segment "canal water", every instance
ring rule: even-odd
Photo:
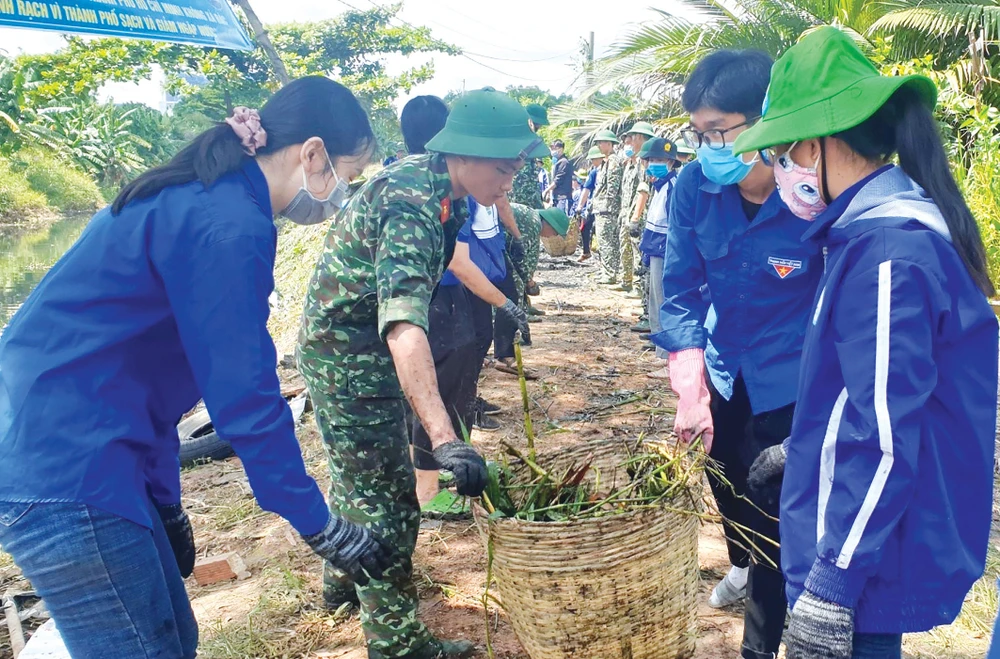
[[[89,220],[89,214],[62,218],[40,227],[0,226],[0,328],[5,327],[12,316],[46,273],[76,240]]]

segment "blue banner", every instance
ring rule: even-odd
[[[0,0],[0,25],[98,35],[136,38],[236,50],[252,50],[254,45],[226,0]]]

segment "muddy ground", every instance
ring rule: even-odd
[[[184,501],[194,525],[199,557],[237,551],[247,564],[249,578],[201,588],[190,579],[188,588],[203,633],[199,655],[208,659],[301,657],[363,659],[366,654],[357,614],[347,611],[328,613],[320,607],[320,564],[284,521],[257,508],[236,458],[184,471]],[[533,346],[524,350],[525,363],[539,372],[541,379],[529,383],[533,418],[540,446],[558,446],[593,437],[667,436],[672,425],[673,398],[666,381],[649,379],[644,374],[661,366],[648,345],[629,329],[639,314],[639,301],[595,283],[597,266],[543,257],[536,279],[542,290],[535,304],[547,313],[541,321],[532,325]],[[474,639],[484,657],[486,620],[491,624],[494,653],[498,659],[527,659],[502,612],[491,606],[488,617],[481,604],[487,559],[472,521],[424,523],[414,561],[415,579],[421,592],[422,618],[440,637]],[[702,582],[699,597],[697,658],[737,657],[742,628],[742,610],[738,607],[717,612],[706,605],[711,588],[729,567],[719,526],[707,522],[701,526],[699,552]],[[910,657],[982,657],[986,649],[989,622],[997,604],[993,588],[986,585],[976,597],[989,600],[973,617],[941,631],[906,639]],[[480,386],[486,398],[503,406],[500,432],[473,434],[473,441],[486,455],[494,454],[501,440],[524,446],[523,417],[517,379],[488,368]],[[308,414],[299,432],[307,464],[324,488],[328,480],[321,447],[312,419]],[[0,556],[0,588],[19,585],[16,568]],[[7,656],[5,631],[0,631],[0,656]]]

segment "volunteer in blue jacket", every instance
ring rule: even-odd
[[[46,603],[73,658],[195,657],[198,628],[181,579],[192,572],[195,554],[191,525],[181,507],[177,421],[203,397],[219,434],[233,444],[261,507],[284,516],[316,552],[357,579],[379,578],[388,553],[368,530],[330,515],[321,492],[304,468],[291,413],[280,393],[275,349],[266,328],[276,246],[275,215],[303,224],[321,222],[339,209],[350,179],[358,175],[369,159],[375,139],[362,107],[347,88],[323,77],[306,77],[286,85],[258,112],[238,107],[233,117],[197,137],[166,165],[150,170],[125,187],[110,207],[96,214],[75,244],[40,283],[0,336],[0,541]]]
[[[669,353],[670,384],[678,396],[675,430],[684,442],[700,437],[708,453],[722,465],[726,479],[709,478],[721,514],[733,568],[713,592],[710,605],[725,606],[747,595],[742,654],[747,659],[770,659],[779,648],[786,608],[777,542],[779,525],[745,497],[748,469],[762,450],[782,442],[790,433],[802,341],[822,266],[818,247],[799,240],[809,225],[789,212],[776,191],[772,169],[755,156],[742,159],[733,154],[732,145],[737,136],[758,119],[769,81],[771,59],[759,51],[718,51],[699,62],[683,90],[682,101],[690,116],[690,126],[681,133],[699,157],[681,171],[673,190],[662,281],[664,301],[660,311],[661,330],[650,338]],[[777,504],[762,507],[777,516]],[[713,305],[702,294],[706,284]]]
[[[822,245],[827,264],[809,321],[802,362],[798,405],[789,442],[766,451],[754,467],[752,484],[765,483],[785,465],[781,502],[782,558],[792,616],[786,639],[790,658],[899,658],[902,633],[923,631],[954,621],[969,590],[984,568],[991,518],[997,379],[997,321],[986,299],[995,292],[987,273],[984,248],[977,226],[953,178],[933,114],[937,89],[926,77],[882,77],[847,35],[834,28],[821,28],[801,40],[776,63],[762,121],[737,140],[737,150],[754,153],[769,147],[782,197],[796,215],[812,222],[806,244]]]
[[[668,226],[670,197],[677,177],[676,165],[677,149],[673,141],[662,138],[654,138],[644,143],[638,154],[645,167],[644,180],[639,187],[639,194],[648,196],[653,192],[646,214],[645,224],[640,235],[639,249],[642,253],[644,265],[649,269],[650,285],[648,293],[647,308],[651,331],[655,333],[661,331],[659,312],[663,302],[662,278]],[[665,379],[669,378],[669,368],[665,366],[646,374],[652,379]],[[656,347],[655,351],[658,358],[666,360],[669,354],[662,348]]]

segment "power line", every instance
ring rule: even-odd
[[[530,78],[509,73],[474,59],[463,51],[458,54],[477,65],[508,77],[529,82],[554,82],[565,79],[561,77],[548,79]],[[413,29],[417,30],[421,29],[398,16],[392,17]],[[384,7],[371,0],[366,1],[377,9],[386,9]],[[357,11],[362,11],[343,0],[337,0],[341,3]],[[463,34],[432,21],[427,21],[440,26],[447,30],[460,34]]]

